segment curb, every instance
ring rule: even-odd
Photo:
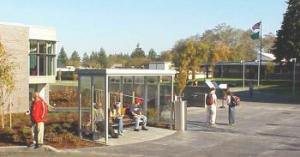
[[[1,146],[0,149],[0,153],[3,152],[34,152],[43,151],[54,152],[58,153],[59,152],[64,152],[61,150],[59,150],[53,147],[48,145],[45,145],[41,147],[42,148],[36,149],[30,148],[26,146]]]

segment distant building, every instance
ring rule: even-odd
[[[262,52],[261,57],[262,57],[261,60],[264,61],[274,61],[276,58],[274,54]],[[260,53],[257,53],[257,59],[258,61],[260,57]]]
[[[6,51],[10,56],[12,62],[16,63],[17,67],[14,72],[15,85],[15,89],[13,93],[13,112],[23,112],[27,110],[31,101],[31,96],[34,91],[39,91],[41,96],[48,102],[49,100],[49,83],[54,83],[56,74],[56,32],[55,28],[46,27],[38,26],[33,26],[21,24],[9,23],[0,23],[0,41],[4,46]]]
[[[170,70],[174,69],[173,66],[172,62],[166,62],[160,61],[162,62],[150,62],[149,65],[149,69],[155,69],[166,70]]]
[[[114,69],[115,68],[123,68],[123,65],[121,63],[118,63],[114,64],[110,67]]]

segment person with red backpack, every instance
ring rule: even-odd
[[[226,91],[226,100],[228,107],[228,115],[229,125],[231,125],[235,124],[235,107],[239,105],[240,103],[240,98],[237,96],[236,96],[233,94],[231,92],[228,88]]]
[[[48,112],[48,108],[46,103],[40,96],[38,92],[35,92],[33,95],[33,101],[31,106],[30,113],[32,124],[32,129],[33,145],[32,143],[31,147],[39,148],[42,147],[43,143],[44,135],[44,124],[46,120],[46,117]]]
[[[210,88],[209,92],[206,97],[207,114],[207,122],[209,127],[215,127],[216,115],[217,98],[216,94],[215,93],[215,88]]]

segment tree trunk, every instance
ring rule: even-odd
[[[11,107],[12,109],[11,97],[9,100],[9,127],[12,128],[12,110]]]
[[[4,128],[5,127],[4,120],[4,111],[3,113],[4,110],[3,109],[4,103],[1,103],[0,111],[1,117],[1,127]]]

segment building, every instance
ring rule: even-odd
[[[150,62],[149,65],[149,69],[155,69],[166,70],[170,70],[174,69],[173,66],[172,62],[156,61],[158,62]]]
[[[49,100],[49,83],[54,83],[56,75],[56,53],[56,29],[49,27],[33,26],[21,24],[9,23],[0,23],[0,42],[2,43],[12,62],[16,63],[16,67],[14,73],[15,85],[15,89],[12,95],[14,97],[12,101],[12,112],[23,112],[27,110],[31,101],[31,96],[34,91],[39,91],[42,97],[48,102]]]

